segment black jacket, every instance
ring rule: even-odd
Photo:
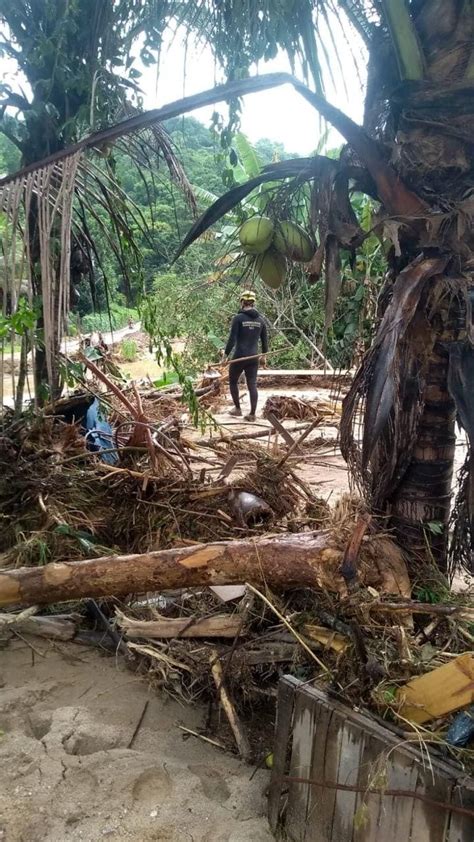
[[[241,311],[233,317],[229,338],[225,348],[225,354],[229,355],[235,345],[234,359],[258,354],[258,345],[260,340],[263,354],[268,351],[268,345],[267,330],[265,321],[256,309],[250,308]]]

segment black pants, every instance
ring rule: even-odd
[[[250,398],[250,413],[255,415],[258,399],[257,382],[258,364],[258,360],[246,361],[237,360],[230,363],[229,370],[229,387],[232,399],[236,408],[240,409],[239,392],[238,380],[244,371]]]

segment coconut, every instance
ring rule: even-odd
[[[285,221],[277,223],[273,240],[273,244],[277,250],[289,258],[294,261],[308,262],[314,254],[314,248],[311,240],[309,236],[303,228],[295,223]]]
[[[285,281],[287,268],[285,257],[275,250],[271,248],[262,255],[257,258],[255,265],[256,270],[265,284],[273,289],[279,289]]]
[[[273,238],[274,228],[273,222],[268,218],[261,216],[257,216],[243,223],[239,230],[239,238],[244,252],[248,254],[263,254],[269,247]]]

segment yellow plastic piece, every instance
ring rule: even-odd
[[[398,712],[405,718],[412,722],[419,724],[438,718],[465,707],[474,702],[474,658],[472,654],[467,653],[424,675],[415,678],[399,689],[397,693],[397,699],[401,705]]]

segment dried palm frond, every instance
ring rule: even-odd
[[[44,343],[49,380],[53,383],[56,377],[57,356],[55,349],[59,343],[66,316],[69,310],[71,236],[71,224],[76,175],[83,154],[79,150],[71,156],[0,185],[0,208],[6,215],[9,238],[4,245],[4,306],[7,301],[11,312],[15,312],[20,295],[23,277],[26,273],[29,300],[33,301],[33,294],[41,295],[43,304]],[[32,243],[37,243],[38,254],[31,254]],[[34,287],[40,277],[40,289]]]
[[[429,279],[442,271],[446,265],[446,258],[420,258],[408,266],[396,279],[391,300],[385,312],[372,347],[366,356],[350,390],[344,401],[341,425],[341,452],[348,463],[353,477],[375,507],[392,492],[410,462],[423,406],[422,395],[427,363],[434,341],[434,336],[426,317],[418,306]],[[363,442],[358,441],[357,429],[363,416]]]
[[[322,423],[329,420],[333,420],[337,415],[335,407],[330,405],[327,401],[319,400],[310,401],[292,396],[282,395],[270,395],[264,406],[263,413],[265,417],[270,413],[280,420],[289,418],[299,420],[310,420]]]
[[[451,580],[457,572],[465,571],[470,576],[474,575],[474,520],[473,513],[474,509],[473,490],[473,468],[471,451],[469,451],[459,473],[458,480],[458,490],[451,513],[450,524],[452,530],[448,558],[448,573]]]

